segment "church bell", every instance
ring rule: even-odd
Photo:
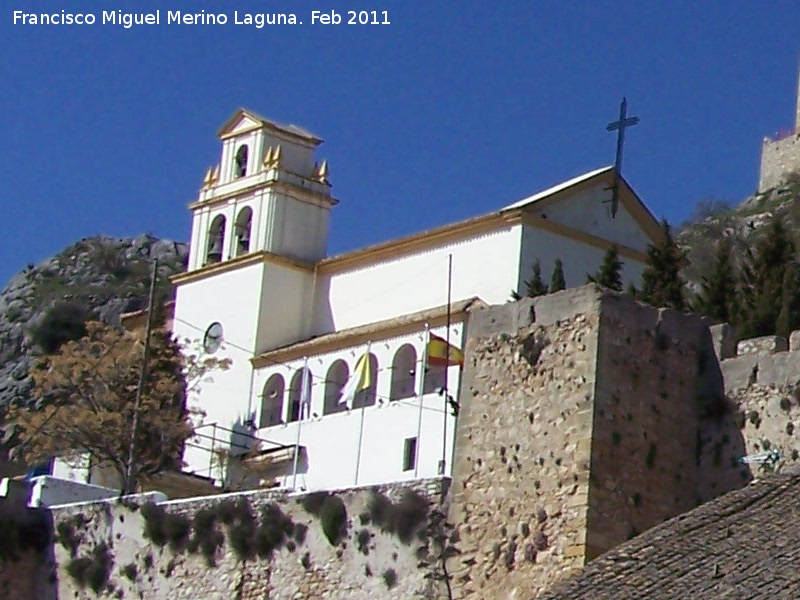
[[[208,259],[213,260],[220,261],[222,256],[222,245],[221,240],[217,238],[212,243],[208,250],[207,255]]]

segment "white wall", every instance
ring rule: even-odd
[[[311,292],[313,284],[313,273],[267,263],[264,267],[261,294],[252,302],[259,302],[259,318],[256,345],[256,354],[295,342],[307,335],[307,323],[312,310],[311,299]]]
[[[519,288],[521,295],[525,293],[524,281],[531,278],[531,268],[535,258],[540,260],[543,280],[549,287],[555,259],[561,258],[567,287],[575,287],[583,285],[587,282],[587,273],[595,273],[601,266],[606,250],[564,237],[530,225],[524,225],[519,277]],[[621,256],[623,282],[625,287],[632,280],[637,287],[645,264]]]
[[[294,258],[308,262],[315,262],[324,258],[327,250],[328,226],[330,215],[330,207],[317,202],[297,199],[283,191],[273,190],[269,197],[269,203],[265,206],[267,213],[265,229],[267,233],[264,249],[280,255]]]
[[[174,331],[181,341],[185,338],[202,342],[206,329],[214,322],[222,323],[224,333],[223,346],[214,356],[231,358],[232,363],[229,370],[212,373],[210,381],[203,382],[200,387],[202,401],[201,408],[206,412],[204,423],[218,423],[229,429],[235,422],[242,422],[248,419],[248,402],[252,369],[249,360],[254,355],[259,304],[262,291],[263,263],[246,266],[220,275],[182,284],[177,288]],[[190,446],[187,450],[184,458],[189,464],[188,471],[207,469],[211,457],[207,449],[199,450]],[[194,395],[189,398],[190,405],[196,406],[200,404],[198,397]],[[193,442],[207,448],[208,439]],[[202,428],[202,433],[210,433],[210,427]]]
[[[510,225],[499,230],[435,248],[319,277],[317,286],[315,307],[315,332],[321,333],[353,327],[445,305],[447,301],[448,273],[448,254],[453,255],[452,302],[476,296],[491,304],[505,302],[517,282],[521,225]]]
[[[447,436],[444,446],[446,454],[446,473],[450,472],[455,419],[445,409],[443,397],[433,393],[424,395],[421,410],[418,396],[389,401],[394,353],[404,344],[411,343],[417,352],[416,391],[420,389],[422,371],[420,367],[425,337],[421,332],[380,341],[370,345],[370,350],[378,359],[376,402],[373,406],[323,416],[325,379],[331,365],[339,358],[346,360],[351,373],[357,359],[366,351],[366,346],[353,347],[313,357],[308,366],[312,373],[311,413],[318,416],[301,422],[286,423],[261,429],[257,433],[258,437],[268,441],[264,448],[295,444],[300,429],[300,444],[307,450],[300,465],[297,487],[311,490],[359,484],[374,484],[392,481],[436,476],[443,451],[444,419],[446,414]],[[262,391],[266,382],[275,373],[281,374],[285,380],[284,416],[288,409],[288,393],[293,374],[304,365],[302,360],[295,360],[283,365],[274,365],[260,369],[255,373],[252,405],[260,407]],[[414,437],[418,438],[419,456],[416,469],[403,471],[404,441]],[[457,398],[460,375],[459,367],[451,367],[448,374],[450,394]],[[451,325],[451,344],[462,346],[463,323]],[[287,463],[279,480],[282,485],[292,486],[292,463]],[[445,337],[444,327],[432,329],[433,333]]]
[[[566,200],[541,209],[534,204],[529,210],[534,215],[546,214],[548,220],[553,221],[637,250],[646,251],[650,240],[638,224],[620,202],[616,216],[612,219],[610,202],[603,202],[611,199],[611,191],[606,189],[605,184],[600,184],[590,189],[585,190],[571,196]]]

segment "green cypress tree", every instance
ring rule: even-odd
[[[557,258],[554,263],[554,267],[551,280],[550,293],[552,293],[566,289],[566,283],[561,259]]]
[[[693,304],[693,310],[712,319],[718,323],[725,322],[735,325],[738,316],[737,301],[737,288],[732,259],[732,243],[730,238],[725,238],[719,242],[713,270],[709,275],[702,278],[701,290]]]
[[[667,307],[682,311],[686,309],[686,303],[684,293],[684,283],[680,276],[680,271],[685,254],[678,246],[671,234],[671,228],[665,218],[662,222],[662,228],[664,239],[656,245],[650,245],[647,252],[647,264],[642,275],[642,288],[638,294],[638,299],[657,307]]]
[[[535,297],[548,294],[548,287],[543,281],[541,273],[541,265],[538,258],[534,260],[532,267],[532,275],[530,279],[524,281],[527,297]],[[511,295],[511,299],[514,301],[520,300],[523,296],[512,290]]]
[[[618,249],[616,245],[612,245],[605,254],[601,267],[594,275],[587,273],[587,283],[595,283],[616,291],[622,291],[623,285],[621,274],[621,270],[623,263],[619,260]]]
[[[798,277],[795,259],[796,247],[779,218],[774,216],[761,237],[757,239],[752,249],[746,253],[740,274],[741,303],[739,311],[738,328],[742,338],[776,334],[786,335],[800,324],[800,308],[798,300]]]
[[[548,294],[548,287],[543,281],[541,273],[541,265],[538,258],[533,262],[532,269],[532,274],[531,279],[525,281],[526,291],[526,295],[529,297],[535,297]]]

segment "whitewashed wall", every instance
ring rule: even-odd
[[[307,451],[300,464],[297,487],[309,490],[382,483],[437,475],[440,461],[444,451],[447,475],[450,471],[455,420],[445,406],[445,399],[437,393],[424,394],[421,406],[416,394],[420,390],[422,373],[421,362],[425,337],[424,330],[417,333],[371,343],[369,350],[378,358],[376,405],[328,415],[323,414],[325,382],[330,367],[337,359],[345,359],[351,373],[357,359],[366,351],[366,346],[353,347],[312,357],[307,364],[312,374],[311,413],[318,416],[300,422],[286,423],[289,407],[289,390],[293,376],[304,365],[303,360],[294,360],[286,364],[269,366],[255,371],[253,405],[261,408],[264,386],[273,374],[278,373],[284,378],[284,423],[258,430],[258,437],[268,441],[264,446],[295,444],[300,429],[300,443]],[[390,400],[393,359],[397,350],[405,344],[412,344],[417,354],[415,395],[395,401]],[[415,469],[403,471],[404,441],[417,436],[419,457]],[[460,381],[460,369],[454,366],[449,368],[448,385],[451,395],[457,398]],[[459,347],[462,343],[463,323],[451,325],[451,343]],[[279,480],[280,485],[292,486],[292,465],[287,463]],[[434,334],[444,337],[447,331],[443,327],[432,329]],[[444,419],[448,431],[444,440]]]
[[[584,285],[587,281],[587,273],[595,273],[602,263],[606,250],[567,238],[533,226],[525,225],[522,238],[521,265],[519,287],[523,294],[525,288],[524,281],[531,278],[533,260],[539,259],[545,284],[550,285],[555,258],[562,259],[567,288]],[[624,287],[631,281],[639,287],[641,274],[644,264],[625,257],[619,257],[623,264],[622,272]]]
[[[510,225],[502,229],[416,253],[380,261],[318,278],[314,331],[321,333],[349,328],[445,305],[447,301],[448,271],[448,255],[453,255],[452,302],[476,296],[491,304],[505,302],[517,281],[521,225]]]
[[[545,214],[548,220],[556,222],[634,249],[645,251],[651,241],[639,225],[620,202],[616,216],[612,219],[610,206],[611,191],[606,189],[606,185],[602,183],[592,188],[585,190],[571,196],[566,200],[541,209],[534,204],[528,210],[533,214],[538,216]]]
[[[215,372],[211,376],[212,381],[203,382],[200,387],[200,396],[194,396],[189,399],[190,404],[198,406],[206,413],[203,423],[218,423],[227,428],[238,422],[245,422],[248,418],[248,402],[252,369],[249,360],[254,355],[259,302],[262,292],[263,265],[255,264],[225,273],[222,277],[211,277],[180,285],[177,289],[174,331],[180,340],[186,338],[202,342],[206,329],[214,322],[221,322],[224,332],[223,346],[215,356],[231,358],[232,364],[228,370]],[[208,451],[189,447],[185,455],[190,471],[207,469],[210,458]],[[205,427],[201,433],[209,433],[210,429]]]

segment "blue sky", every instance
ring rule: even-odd
[[[488,212],[572,176],[613,162],[614,138],[604,127],[615,118],[623,94],[642,122],[628,133],[624,173],[656,215],[680,222],[699,199],[711,196],[739,202],[756,188],[762,137],[793,126],[800,40],[800,2],[550,2],[507,0],[501,3],[398,0],[8,0],[0,13],[3,137],[0,178],[6,227],[0,239],[0,286],[29,262],[38,262],[80,238],[98,233],[128,237],[144,232],[179,240],[188,239],[190,220],[186,206],[196,195],[206,167],[218,161],[217,128],[241,105],[272,118],[301,125],[326,139],[319,153],[330,160],[334,194],[342,201],[334,210],[329,248],[332,254]],[[13,11],[188,10],[228,13],[232,21],[227,26],[42,27],[11,25]],[[388,9],[389,26],[310,26],[310,10]],[[257,28],[232,25],[233,12],[290,11],[298,14],[304,25]]]

